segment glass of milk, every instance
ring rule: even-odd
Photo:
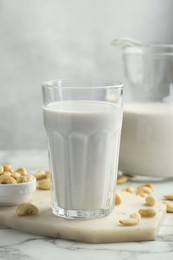
[[[48,145],[50,169],[52,176],[52,211],[54,215],[66,218],[92,218],[105,216],[111,213],[114,208],[115,188],[118,166],[120,138],[122,122],[122,108],[123,86],[122,84],[109,81],[81,81],[59,80],[51,80],[43,83],[42,89],[43,91],[43,111],[44,123],[48,140]]]
[[[115,39],[114,44],[122,49],[122,57],[125,75],[126,89],[125,95],[123,123],[121,139],[120,157],[119,164],[119,169],[125,173],[139,180],[140,179],[161,180],[173,177],[173,161],[172,157],[173,147],[173,44],[160,44],[142,43],[129,39]]]

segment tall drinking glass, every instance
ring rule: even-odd
[[[79,81],[57,80],[43,82],[42,91],[43,89],[43,111],[44,123],[48,139],[48,145],[50,169],[52,176],[52,211],[54,215],[66,218],[91,218],[105,216],[112,212],[114,206],[115,188],[118,166],[119,150],[122,121],[122,108],[123,86],[122,84],[109,81]]]

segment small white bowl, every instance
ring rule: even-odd
[[[36,190],[36,180],[34,176],[33,175],[33,179],[31,181],[22,183],[14,184],[0,184],[0,206],[12,206],[25,202],[27,202],[29,199],[30,194]]]

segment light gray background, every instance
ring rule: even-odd
[[[143,41],[152,41],[173,42],[173,17],[172,13],[173,7],[173,0],[0,0],[0,149],[14,149],[19,148],[23,149],[42,148],[46,148],[46,136],[43,127],[41,105],[41,82],[49,79],[62,78],[78,78],[83,79],[87,78],[102,79],[114,79],[123,81],[123,75],[120,60],[120,52],[109,44],[115,37],[129,37]]]

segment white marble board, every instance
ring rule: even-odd
[[[57,217],[53,215],[50,206],[50,191],[40,191],[36,190],[32,195],[30,202],[34,203],[39,209],[41,213],[37,216],[28,216],[20,217],[16,215],[16,207],[0,207],[0,225],[34,234],[58,238],[89,243],[110,243],[119,242],[140,241],[155,240],[160,227],[162,225],[165,215],[165,206],[159,202],[155,205],[157,212],[156,216],[152,218],[142,218],[139,224],[135,226],[123,226],[119,224],[119,219],[128,217],[132,213],[136,212],[139,208],[145,207],[144,198],[124,192],[120,192],[123,200],[121,205],[115,207],[113,213],[106,217],[92,220],[68,220]]]

